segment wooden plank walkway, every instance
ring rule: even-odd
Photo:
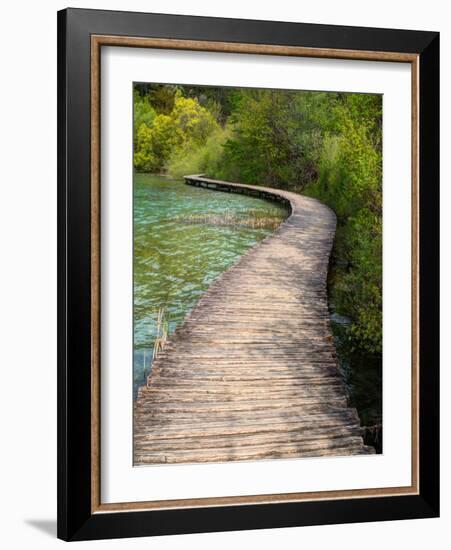
[[[290,206],[291,214],[272,234],[249,250],[213,283],[171,337],[154,362],[147,386],[140,388],[134,411],[134,465],[161,463],[202,462],[364,454],[374,453],[374,449],[364,445],[357,411],[347,406],[347,393],[338,369],[330,325],[326,283],[329,257],[334,237],[336,222],[335,214],[319,201],[286,191],[217,181],[197,176],[186,176],[186,183],[224,191],[246,193],[285,202]]]

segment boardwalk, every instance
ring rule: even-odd
[[[134,424],[134,461],[136,465],[158,463],[201,462],[363,454],[373,453],[374,449],[363,444],[357,411],[348,407],[346,390],[338,371],[328,312],[326,282],[329,256],[334,237],[336,221],[334,213],[320,202],[287,191],[220,182],[196,176],[187,176],[187,183],[225,191],[252,194],[286,202],[290,205],[291,215],[267,238],[252,248],[214,282],[169,340],[154,362],[148,386],[140,389],[135,405]]]

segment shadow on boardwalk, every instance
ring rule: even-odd
[[[335,214],[319,201],[286,191],[217,181],[197,176],[186,176],[186,183],[223,191],[247,193],[288,203],[292,213],[272,234],[248,251],[212,284],[182,324],[178,327],[154,362],[147,386],[140,388],[134,411],[134,461],[135,465],[161,463],[202,462],[364,454],[374,453],[374,449],[364,445],[357,411],[347,406],[347,393],[339,373],[330,326],[326,286],[328,262],[336,227]]]

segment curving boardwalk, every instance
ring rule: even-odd
[[[319,201],[286,191],[217,181],[198,176],[186,176],[186,183],[224,191],[252,194],[289,203],[292,213],[271,235],[249,250],[211,285],[194,308],[170,338],[154,362],[147,386],[140,388],[134,411],[134,461],[136,465],[158,463],[201,462],[363,454],[373,453],[375,449],[364,445],[357,411],[347,406],[347,393],[339,373],[330,326],[326,284],[329,256],[334,237],[336,221],[334,213]]]

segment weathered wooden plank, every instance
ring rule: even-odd
[[[272,234],[247,252],[214,282],[170,338],[154,362],[148,385],[140,388],[134,410],[134,463],[141,464],[242,460],[359,454],[375,452],[363,444],[359,419],[355,410],[347,407],[347,393],[338,369],[330,325],[326,282],[329,256],[335,231],[335,215],[316,200],[285,191],[218,181],[190,175],[186,183],[229,192],[252,193],[288,204],[292,213]]]
[[[192,403],[172,402],[157,402],[154,398],[149,400],[144,401],[140,404],[141,412],[150,411],[157,405],[159,409],[162,413],[168,413],[180,411],[211,414],[220,411],[240,411],[250,413],[257,410],[267,410],[274,409],[295,410],[300,407],[315,406],[320,410],[324,410],[326,406],[342,407],[346,407],[348,399],[344,396],[333,398],[330,397],[326,399],[321,397],[303,398],[287,400],[272,399],[234,402],[223,402],[197,401]]]
[[[191,424],[192,418],[186,414],[171,415],[170,421],[158,416],[147,415],[144,420],[137,419],[137,424],[139,431],[135,434],[135,438],[151,436],[155,438],[159,437],[165,439],[169,437],[195,437],[203,435],[224,435],[230,433],[239,433],[275,431],[309,431],[319,428],[329,428],[337,429],[349,426],[360,427],[359,418],[349,418],[344,414],[346,410],[341,408],[342,414],[337,413],[331,414],[317,414],[305,416],[297,416],[295,412],[291,415],[274,415],[279,411],[257,411],[249,418],[235,413],[225,412],[221,415],[217,415],[201,420],[187,432],[187,427]]]
[[[330,386],[332,385],[305,386],[301,388],[297,387],[275,387],[271,386],[268,388],[263,386],[251,388],[243,388],[233,385],[233,387],[212,387],[208,388],[198,387],[192,387],[189,391],[185,388],[176,387],[172,388],[153,386],[151,393],[155,400],[170,400],[174,399],[181,400],[216,400],[221,401],[238,400],[261,399],[270,397],[277,399],[287,399],[299,397],[320,396],[334,396],[343,394],[343,389],[340,385]]]
[[[266,374],[262,372],[257,372],[248,375],[244,374],[217,375],[209,374],[197,374],[193,371],[188,373],[174,373],[172,376],[168,373],[158,373],[158,381],[167,380],[169,385],[171,380],[195,380],[220,383],[223,382],[239,382],[237,383],[256,381],[256,382],[264,380],[268,383],[272,383],[274,381],[294,381],[302,379],[307,380],[317,377],[317,372],[310,376],[306,373],[276,374],[274,373]],[[325,373],[323,377],[336,378],[336,374]],[[140,390],[140,398],[145,399],[145,389]]]
[[[272,458],[288,458],[307,456],[315,456],[357,454],[368,454],[366,448],[361,443],[361,436],[343,438],[291,443],[273,443],[245,446],[233,445],[227,448],[216,448],[188,450],[145,451],[136,463],[168,463],[194,462],[245,460],[254,460]]]
[[[160,376],[171,374],[180,379],[184,374],[201,376],[206,375],[210,375],[227,376],[231,374],[236,376],[243,375],[244,378],[247,375],[270,378],[282,377],[288,375],[293,378],[302,377],[303,374],[312,378],[316,376],[336,376],[338,374],[335,368],[330,366],[305,368],[305,370],[295,365],[288,366],[277,368],[259,364],[253,365],[253,368],[242,367],[234,365],[226,366],[220,366],[215,370],[212,365],[198,365],[198,371],[193,371],[191,364],[183,368],[179,368],[173,364],[165,368],[164,372],[158,372]]]
[[[262,417],[257,422],[245,422],[225,420],[221,422],[206,422],[195,426],[189,425],[188,419],[171,419],[169,426],[167,421],[155,419],[149,424],[136,423],[139,429],[135,435],[135,442],[146,440],[188,439],[198,437],[227,437],[236,435],[257,434],[279,434],[292,432],[308,436],[312,433],[324,433],[328,430],[333,434],[345,429],[354,430],[360,434],[360,424],[358,420],[346,420],[336,416],[326,420],[319,421],[315,419],[308,424],[306,419],[294,420],[290,419],[266,420]]]
[[[331,387],[342,386],[343,382],[337,377],[329,377],[313,378],[309,378],[295,379],[297,378],[270,380],[270,386],[274,391],[286,389],[291,389],[298,388],[303,389],[307,387],[317,388],[325,386]],[[197,378],[186,378],[182,379],[173,377],[171,381],[171,389],[188,391],[195,390],[203,391],[218,388],[218,380],[205,380]],[[244,392],[262,389],[267,389],[269,384],[268,379],[241,380],[239,386]],[[220,380],[220,386],[224,392],[229,391],[236,391],[236,381]],[[151,385],[152,388],[162,388],[169,391],[167,378],[165,378],[156,378]]]
[[[176,438],[156,439],[150,436],[135,439],[135,444],[139,445],[141,452],[146,451],[151,452],[180,451],[181,447],[186,451],[213,449],[230,448],[231,444],[245,447],[254,446],[273,446],[278,443],[282,445],[290,443],[299,448],[307,446],[311,447],[313,443],[332,440],[336,440],[348,442],[349,438],[360,437],[362,432],[359,427],[349,427],[310,429],[312,430],[284,432],[278,431],[253,433],[251,432],[238,434],[234,433],[233,441],[229,434],[222,436],[211,435],[184,438],[182,443]]]
[[[214,415],[208,418],[220,419],[230,416],[241,416],[243,423],[247,417],[255,418],[264,415],[280,415],[283,413],[291,414],[295,419],[299,414],[311,416],[312,425],[315,421],[314,416],[333,415],[346,412],[348,408],[340,406],[338,407],[331,404],[313,404],[303,406],[302,409],[298,408],[287,408],[253,410],[252,415],[243,415],[242,412],[228,409],[216,410]],[[143,425],[142,421],[150,423],[157,420],[168,425],[179,418],[189,419],[193,425],[205,421],[205,416],[193,414],[193,409],[173,411],[169,417],[167,417],[167,412],[160,407],[156,407],[151,411],[147,409],[141,411],[137,406],[135,409],[136,414],[135,419],[137,424]]]

